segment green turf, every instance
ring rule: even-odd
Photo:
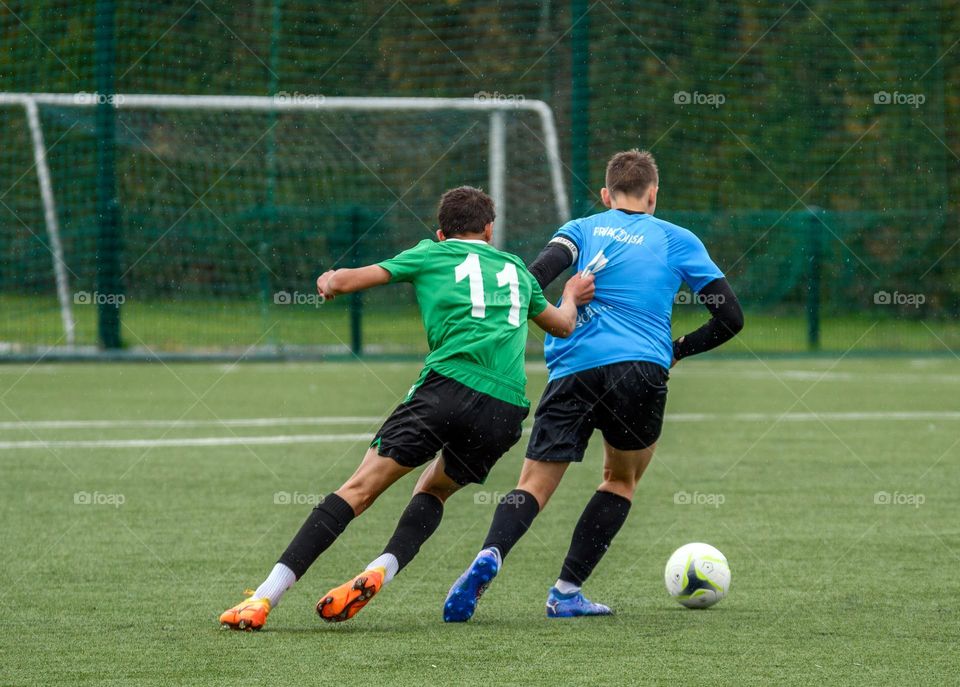
[[[320,624],[312,608],[319,594],[348,578],[380,552],[413,486],[409,477],[354,523],[275,611],[266,630],[256,634],[221,632],[215,617],[264,576],[310,507],[274,503],[277,491],[309,496],[329,492],[350,474],[364,449],[363,441],[305,445],[145,449],[69,448],[0,450],[3,580],[0,684],[520,684],[931,684],[955,682],[960,625],[952,573],[960,564],[959,419],[838,419],[829,412],[951,411],[960,395],[960,365],[953,359],[897,360],[684,361],[674,372],[668,411],[689,418],[670,420],[626,526],[586,587],[590,596],[617,609],[615,618],[557,621],[544,618],[545,593],[558,571],[573,524],[600,477],[600,446],[592,443],[585,464],[572,468],[554,500],[512,554],[469,625],[446,626],[439,617],[445,592],[481,543],[492,512],[489,493],[509,491],[519,471],[522,443],[497,466],[486,485],[467,489],[448,503],[443,524],[415,561],[352,622],[334,626]],[[166,365],[152,364],[0,366],[0,420],[236,418],[323,416],[383,416],[405,392],[418,369],[413,364]],[[695,539],[710,542],[726,553],[733,571],[732,593],[715,609],[689,612],[665,596],[662,568],[673,548]],[[3,425],[0,441],[155,438],[366,432],[372,423],[318,427],[27,428]],[[826,413],[824,421],[734,419],[733,413],[789,413]],[[122,506],[74,504],[78,491],[123,496]],[[720,507],[675,504],[675,493],[723,495]],[[874,504],[879,491],[924,497],[921,506]],[[531,373],[531,395],[540,393],[545,375]],[[692,421],[691,413],[721,413]]]
[[[121,337],[127,347],[167,351],[241,349],[252,346],[349,346],[351,335],[347,298],[320,307],[308,305],[279,305],[232,299],[141,302],[131,297],[123,307]],[[944,352],[947,347],[960,348],[960,322],[952,320],[921,319],[877,308],[857,315],[824,314],[821,323],[821,349],[842,354],[853,348],[862,351]],[[424,355],[427,346],[418,310],[408,302],[409,291],[399,286],[364,294],[363,339],[371,353]],[[26,346],[64,344],[59,308],[55,298],[5,296],[0,297],[0,352],[6,343]],[[748,328],[722,351],[726,354],[801,352],[807,350],[808,323],[802,308],[796,306],[777,311],[747,311]],[[73,307],[78,345],[97,344],[97,307],[79,304]],[[674,335],[687,333],[706,321],[708,314],[699,304],[685,304],[674,307]],[[534,354],[541,349],[539,332],[532,332],[530,349]]]

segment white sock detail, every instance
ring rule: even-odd
[[[296,581],[296,575],[290,568],[281,563],[277,563],[265,581],[258,587],[254,593],[254,598],[268,598],[272,607],[278,605],[283,595]]]
[[[492,546],[482,550],[478,555],[485,553],[490,553],[495,557],[497,564],[498,569],[502,567],[502,557],[500,552],[498,548]]]
[[[559,593],[566,595],[575,593],[580,591],[581,587],[570,582],[560,579],[558,579],[554,586]]]
[[[380,567],[385,568],[386,572],[384,579],[384,584],[392,580],[399,570],[399,563],[395,555],[388,553],[384,553],[369,564],[365,570],[372,570]]]

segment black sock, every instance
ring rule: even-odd
[[[627,518],[631,504],[630,500],[610,492],[596,491],[586,506],[575,528],[570,546],[560,574],[560,579],[581,586],[590,575],[609,547],[613,539]]]
[[[397,558],[400,571],[416,556],[422,545],[437,529],[441,521],[443,513],[443,503],[435,496],[428,493],[415,494],[402,514],[394,532],[383,552],[393,554]]]
[[[523,490],[515,489],[500,499],[483,548],[496,547],[501,555],[504,559],[512,548],[526,532],[539,512],[539,504],[533,495]]]
[[[299,580],[316,559],[336,540],[355,516],[353,509],[348,502],[333,493],[326,496],[323,501],[314,508],[278,561],[291,569]]]

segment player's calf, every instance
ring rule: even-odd
[[[443,502],[432,493],[420,492],[415,494],[402,514],[396,528],[383,553],[368,565],[366,570],[347,582],[331,590],[319,600],[316,609],[321,618],[329,622],[341,622],[352,618],[404,567],[416,556],[424,542],[435,532],[441,521],[443,512]]]
[[[562,593],[578,593],[581,585],[586,581],[609,548],[614,538],[626,521],[631,505],[629,500],[620,495],[602,491],[596,491],[582,513],[574,530],[565,560],[555,587]]]

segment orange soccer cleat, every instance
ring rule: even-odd
[[[223,612],[219,618],[222,629],[247,630],[260,630],[264,625],[271,608],[270,600],[266,598],[252,598],[253,591],[248,591],[251,596],[244,601]]]
[[[373,570],[364,571],[349,581],[331,590],[321,598],[316,607],[318,613],[326,622],[341,622],[350,619],[365,606],[382,587],[385,574],[385,568],[380,567]]]

